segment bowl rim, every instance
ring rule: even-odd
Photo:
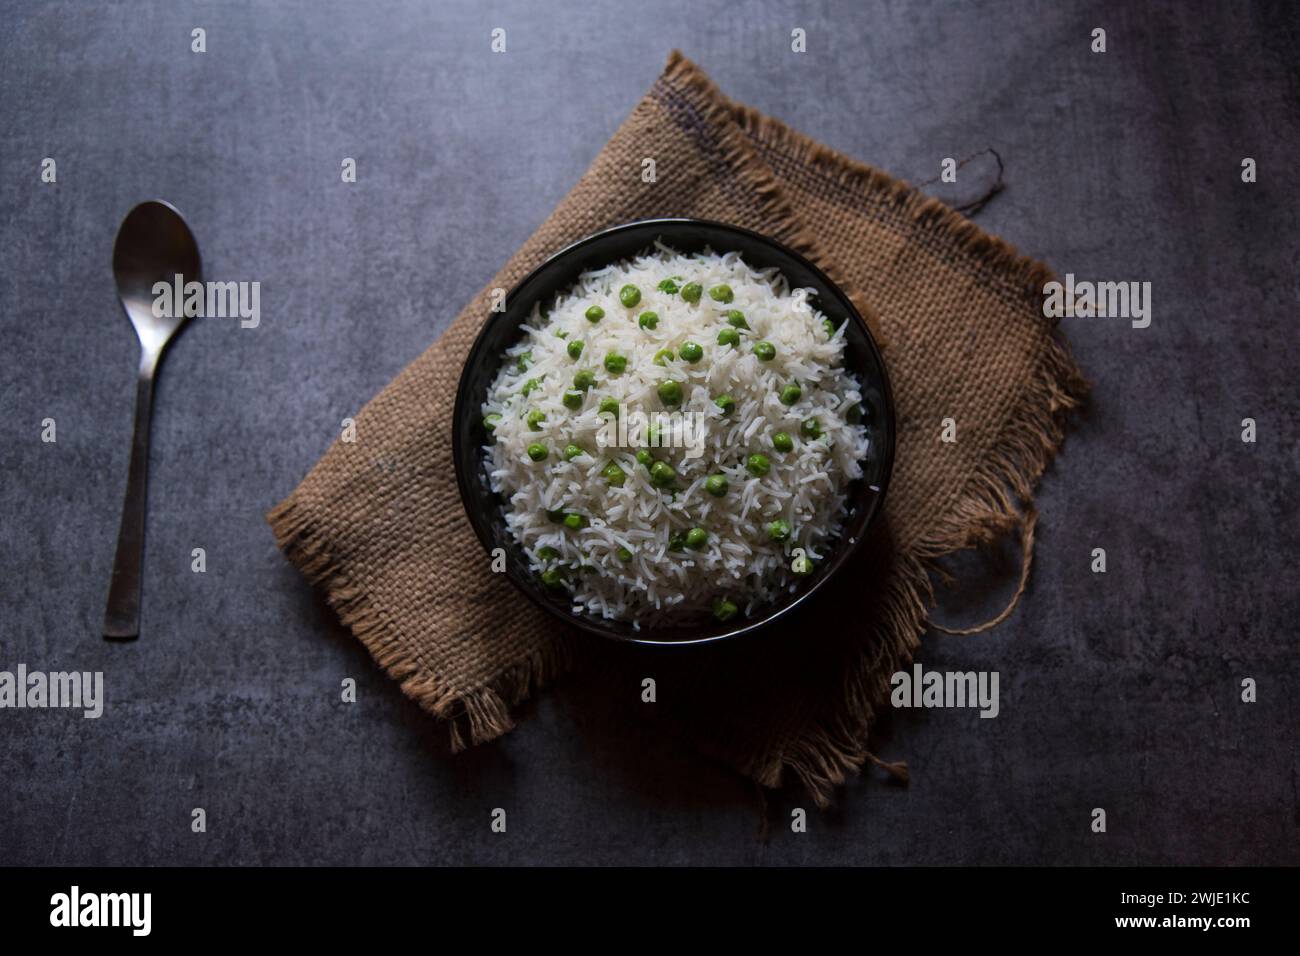
[[[614,642],[654,646],[697,646],[727,641],[762,630],[793,613],[826,586],[861,547],[880,516],[892,476],[895,453],[896,431],[893,396],[887,367],[875,336],[848,294],[815,263],[783,243],[764,234],[726,222],[692,217],[654,217],[625,222],[589,234],[556,250],[513,285],[505,297],[508,303],[516,299],[516,294],[561,259],[610,236],[637,229],[657,226],[666,228],[700,226],[740,234],[792,259],[808,270],[847,307],[846,321],[856,321],[880,371],[879,388],[883,395],[886,441],[883,449],[881,478],[861,532],[837,553],[825,572],[784,606],[775,607],[755,619],[745,619],[726,631],[683,640],[656,640],[650,628],[642,636],[614,633],[601,626],[605,619],[582,613],[563,613],[516,580],[507,565],[506,577],[533,605],[574,628]],[[472,494],[466,482],[465,452],[459,439],[459,424],[469,402],[467,377],[482,359],[489,330],[496,316],[491,314],[479,329],[462,365],[453,409],[452,428],[453,462],[462,508],[489,557],[494,545],[485,517],[471,506]]]

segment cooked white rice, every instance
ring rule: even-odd
[[[647,254],[586,273],[546,311],[535,305],[521,341],[511,348],[481,410],[499,416],[484,454],[493,489],[507,498],[506,523],[536,572],[559,569],[575,611],[652,625],[687,612],[706,611],[724,596],[747,615],[796,585],[791,561],[802,553],[815,561],[842,525],[847,484],[858,477],[869,446],[865,428],[848,420],[862,399],[859,383],[843,367],[843,328],[829,336],[807,290],[792,290],[777,269],[753,270],[735,253],[684,256],[659,243]],[[656,388],[667,379],[680,383],[684,398],[678,411],[692,413],[702,439],[700,458],[681,448],[651,448],[653,455],[677,469],[674,493],[655,486],[634,453],[645,444],[602,448],[610,416],[597,411],[602,399],[613,397],[630,413],[666,412]],[[740,330],[740,347],[716,344],[731,309],[742,311],[750,331]],[[577,372],[587,369],[596,376],[576,411],[563,403]],[[704,286],[698,304],[658,288],[664,279]],[[709,533],[706,545],[680,550],[680,537],[696,526]],[[704,481],[713,474],[725,475],[730,487],[723,498],[706,493]],[[757,478],[745,468],[748,454],[765,454],[771,471]],[[628,283],[640,289],[641,300],[632,309],[621,304],[618,291]],[[693,364],[680,358],[681,345],[689,340],[703,347],[703,358]],[[610,352],[627,357],[626,371],[612,375],[602,363]],[[780,518],[791,526],[788,540],[772,541],[767,526]],[[801,397],[789,408],[777,396],[791,382],[801,386]],[[761,340],[776,346],[775,359],[759,362],[752,347]],[[574,531],[555,519],[559,512],[583,515],[584,527]],[[601,473],[612,460],[626,473],[620,488]],[[708,290],[726,283],[735,295],[730,304],[713,300]],[[788,454],[774,449],[773,435],[787,432],[795,446]],[[801,434],[801,422],[816,418],[822,436],[812,440]],[[637,319],[645,311],[658,313],[657,327],[644,329]],[[713,400],[725,394],[735,399],[735,409],[727,415]],[[537,442],[549,452],[541,462],[531,460],[527,448]],[[594,325],[584,315],[592,304],[604,308],[604,317]],[[587,452],[567,462],[562,451],[573,443]],[[534,408],[546,416],[535,430],[525,418]],[[585,343],[577,361],[566,350],[575,340]],[[665,348],[675,356],[660,366],[653,358]],[[630,561],[619,560],[620,548],[632,552]]]

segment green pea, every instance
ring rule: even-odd
[[[606,370],[613,374],[619,374],[626,370],[627,362],[627,357],[614,353],[608,353],[604,360],[604,366]]]
[[[601,400],[598,409],[599,413],[611,413],[617,416],[619,413],[619,404],[618,400],[612,397],[606,397]]]
[[[783,541],[789,538],[791,530],[790,525],[784,519],[778,519],[771,522],[767,525],[767,530],[769,538],[775,541]]]
[[[661,382],[657,389],[657,393],[665,406],[673,407],[681,405],[683,397],[683,392],[680,383],[672,380]]]
[[[538,443],[532,443],[527,448],[527,453],[531,460],[535,462],[539,462],[545,460],[548,456],[548,450],[545,445]]]
[[[517,358],[517,368],[519,372],[523,372],[527,370],[532,358],[532,351],[526,351]]]
[[[671,349],[662,349],[656,352],[653,360],[654,364],[661,366],[666,366],[667,361],[674,359],[674,354]]]
[[[583,369],[576,373],[573,380],[575,388],[585,391],[592,387],[595,383],[595,377],[593,372],[588,369]]]
[[[744,313],[739,310],[731,310],[726,313],[727,322],[734,328],[746,330],[751,330],[747,322]]]
[[[669,551],[679,552],[685,550],[686,544],[686,535],[678,531],[670,536],[668,544]]]
[[[730,286],[726,284],[721,284],[714,287],[709,290],[709,296],[715,301],[723,303],[728,303],[732,302],[734,298],[734,294]]]
[[[807,439],[814,440],[818,438],[823,434],[819,423],[816,418],[807,418],[801,424],[801,435]]]
[[[536,551],[536,557],[540,560],[552,560],[559,557],[559,552],[554,548],[547,546],[543,546]]]
[[[633,558],[633,553],[625,547],[620,547],[615,551],[617,559],[624,563],[630,562]]]
[[[619,292],[619,298],[621,303],[628,308],[634,308],[641,300],[641,293],[638,287],[631,284],[622,287]]]
[[[836,331],[836,327],[832,320],[828,318],[822,320],[822,326],[829,338],[833,337]]]
[[[779,399],[781,403],[787,406],[791,406],[798,402],[802,394],[801,388],[796,384],[792,383],[784,386],[779,394]]]
[[[718,621],[723,622],[727,621],[736,616],[739,611],[738,606],[727,598],[719,598],[713,602],[713,615]]]
[[[698,343],[687,341],[681,345],[680,350],[681,358],[689,363],[694,363],[700,360],[703,354],[703,349]]]
[[[734,347],[739,345],[740,341],[740,334],[738,330],[734,328],[728,327],[719,331],[717,338],[718,345],[730,345]]]
[[[728,415],[732,413],[736,406],[735,400],[729,395],[724,394],[714,400],[714,404],[719,407],[724,414]]]
[[[566,528],[572,530],[579,530],[587,524],[586,519],[580,514],[570,512],[564,516],[563,523]]]
[[[529,411],[525,419],[527,425],[530,430],[537,431],[542,430],[542,424],[546,419],[545,414],[539,409],[535,408]]]
[[[646,428],[646,440],[649,445],[653,447],[662,447],[660,440],[661,428],[657,422],[650,422]]]
[[[575,390],[566,390],[562,397],[562,403],[567,407],[573,410],[581,409],[584,399],[583,392]]]
[[[659,291],[669,294],[676,294],[678,291],[678,287],[675,281],[671,278],[666,278],[659,283],[657,287]]]
[[[773,435],[772,442],[775,449],[781,452],[789,452],[793,450],[794,444],[790,435],[784,432],[779,432]]]
[[[570,461],[577,457],[586,454],[585,450],[576,444],[570,443],[564,448],[563,456],[566,461]]]
[[[666,487],[672,484],[676,477],[676,473],[672,466],[665,462],[656,460],[650,468],[650,475],[652,483],[658,487]]]
[[[553,333],[555,337],[561,339],[566,339],[568,336],[568,332],[563,330],[557,330]]]
[[[687,532],[685,540],[686,546],[691,549],[696,550],[702,547],[707,543],[708,535],[704,528],[694,527]]]
[[[770,460],[764,455],[760,453],[749,455],[746,461],[746,468],[749,473],[756,477],[762,477],[768,474],[770,470]]]
[[[761,361],[765,362],[773,360],[776,354],[776,350],[774,345],[767,341],[761,341],[754,344],[753,351],[754,355]]]
[[[659,316],[655,311],[645,311],[639,317],[638,324],[641,329],[652,330],[658,326]]]
[[[483,425],[486,430],[490,432],[494,431],[501,420],[501,415],[497,413],[489,413],[483,417]]]
[[[577,360],[582,354],[584,347],[584,342],[577,340],[567,343],[566,351],[570,358]]]
[[[549,568],[541,572],[540,577],[541,582],[549,589],[561,589],[564,584],[562,572],[557,568]]]
[[[587,320],[593,324],[598,323],[604,317],[605,313],[604,309],[598,305],[592,305],[586,309],[584,314]]]
[[[793,560],[791,567],[794,574],[801,576],[805,576],[810,575],[814,569],[813,561],[803,554]]]
[[[729,489],[729,483],[725,476],[721,474],[710,475],[706,480],[705,488],[708,493],[715,497],[722,497],[726,495]]]
[[[640,449],[635,452],[635,457],[638,463],[644,466],[650,466],[654,460],[653,456],[647,449]]]
[[[541,384],[540,379],[533,378],[526,381],[521,390],[521,395],[526,396],[532,391],[540,387]]]
[[[700,301],[703,291],[703,287],[698,283],[689,283],[681,289],[681,297],[686,301],[693,304]]]
[[[611,461],[606,465],[602,471],[602,475],[610,484],[616,487],[622,487],[626,479],[626,474],[622,468],[615,462]]]

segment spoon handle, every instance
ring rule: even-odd
[[[148,459],[153,386],[156,358],[146,353],[142,357],[137,387],[134,431],[127,485],[102,635],[109,640],[132,640],[139,636],[139,622]]]

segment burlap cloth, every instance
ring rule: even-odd
[[[1061,443],[1066,417],[1087,389],[1072,359],[1041,314],[1041,289],[1052,273],[948,208],[897,180],[828,149],[771,118],[725,98],[697,66],[674,52],[664,72],[559,206],[434,344],[359,412],[354,443],[337,442],[268,519],[282,550],[324,593],[343,621],[411,697],[450,727],[453,747],[490,740],[512,728],[511,709],[539,685],[578,665],[598,665],[640,710],[767,787],[779,786],[788,768],[823,805],[846,775],[870,760],[905,779],[905,764],[878,761],[866,744],[875,712],[888,698],[890,675],[910,660],[931,607],[934,558],[1019,531],[1027,575],[1033,528],[1032,487]],[[713,649],[635,649],[568,632],[521,597],[489,564],[460,504],[452,464],[452,400],[469,346],[490,312],[490,289],[508,289],[550,254],[574,240],[614,224],[655,216],[690,216],[730,222],[773,237],[810,257],[847,291],[880,335],[897,405],[897,458],[883,520],[831,592],[789,627]],[[643,676],[657,680],[657,703],[639,702]],[[957,441],[939,441],[944,418],[956,422]],[[655,159],[657,182],[642,182],[643,158]]]

